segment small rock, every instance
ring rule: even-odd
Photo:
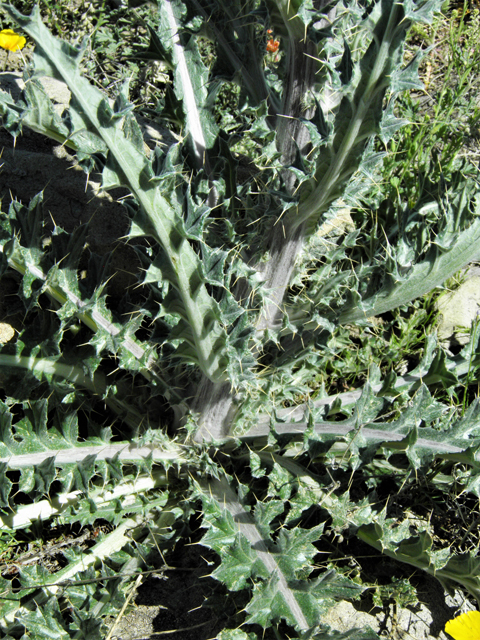
[[[458,289],[439,298],[437,306],[440,316],[440,322],[438,326],[438,335],[440,342],[445,343],[449,346],[467,344],[470,338],[470,328],[480,312],[480,267],[471,267],[466,274],[466,280],[462,283]]]

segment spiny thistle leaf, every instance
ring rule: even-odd
[[[66,45],[54,38],[43,24],[37,8],[28,19],[12,8],[5,8],[37,44],[35,56],[36,73],[52,75],[66,83],[73,97],[70,107],[77,114],[77,119],[87,131],[92,131],[101,138],[107,149],[106,178],[109,186],[125,185],[130,189],[142,209],[144,222],[139,220],[144,235],[152,235],[163,247],[170,265],[172,284],[177,291],[194,336],[198,362],[207,375],[215,379],[222,379],[224,375],[226,354],[222,352],[225,339],[224,331],[217,322],[218,312],[217,305],[207,292],[200,269],[198,257],[189,243],[180,239],[177,229],[180,225],[176,194],[163,193],[151,182],[152,174],[151,166],[143,152],[122,125],[123,119],[114,118],[113,113],[101,92],[88,83],[81,75],[79,67],[82,51]],[[38,130],[48,136],[51,132],[36,120]],[[33,118],[33,112],[30,105],[29,114]]]
[[[246,588],[248,580],[253,579],[253,597],[246,609],[249,615],[246,621],[266,627],[274,621],[284,620],[304,632],[315,627],[320,621],[319,612],[324,608],[328,608],[335,598],[356,597],[363,589],[349,580],[337,575],[333,570],[314,580],[308,580],[311,569],[311,562],[317,551],[313,544],[322,534],[323,526],[306,529],[282,530],[275,542],[264,537],[272,516],[259,504],[252,518],[225,479],[196,485],[196,492],[204,504],[204,526],[208,529],[201,543],[214,549],[224,557],[220,566],[212,575],[219,580],[225,580],[230,589]]]
[[[476,599],[480,599],[480,562],[470,554],[459,556],[452,553],[445,549],[438,553],[432,550],[433,541],[430,533],[425,530],[412,537],[409,533],[409,525],[407,520],[400,528],[392,526],[392,521],[386,521],[383,513],[374,523],[362,525],[356,534],[364,541],[391,557],[424,570],[439,579],[446,589],[453,590],[454,586],[459,583]]]

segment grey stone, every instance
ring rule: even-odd
[[[440,341],[449,345],[464,345],[469,341],[470,335],[470,329],[473,323],[479,315],[480,305],[480,268],[476,267],[470,267],[466,273],[466,279],[456,290],[440,297],[437,303],[437,308],[440,315],[440,321],[438,327],[438,336]]]

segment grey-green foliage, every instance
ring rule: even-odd
[[[477,373],[480,352],[476,338],[457,357],[447,356],[429,336],[421,363],[403,379],[372,366],[363,390],[308,400],[309,382],[339,352],[336,327],[395,309],[434,288],[479,254],[478,189],[472,167],[456,165],[435,184],[427,182],[416,203],[391,202],[381,190],[383,147],[405,122],[395,116],[395,98],[399,92],[420,87],[417,71],[421,55],[402,65],[405,35],[412,22],[430,22],[440,2],[359,2],[159,0],[157,22],[148,26],[150,39],[137,58],[162,62],[172,81],[158,97],[155,117],[176,127],[178,143],[147,152],[125,81],[112,100],[81,75],[86,42],[76,47],[52,37],[36,8],[28,18],[3,2],[0,6],[35,43],[33,63],[26,68],[22,100],[0,91],[2,125],[16,137],[27,127],[70,146],[87,172],[101,172],[103,190],[125,186],[131,195],[125,202],[132,221],[128,237],[141,259],[141,297],[128,297],[114,310],[108,299],[108,262],[89,253],[85,279],[79,277],[78,263],[85,258],[85,227],[70,234],[45,226],[41,194],[27,206],[14,201],[1,217],[2,273],[9,268],[21,274],[18,294],[28,321],[19,336],[0,351],[5,397],[0,409],[1,530],[22,530],[39,519],[86,525],[101,517],[116,526],[85,555],[79,548],[69,552],[67,567],[53,577],[40,567],[21,569],[18,589],[1,604],[2,629],[13,637],[28,629],[31,637],[103,637],[99,621],[121,607],[129,576],[152,566],[151,549],[167,549],[182,533],[195,506],[202,505],[203,544],[219,556],[212,577],[226,585],[231,597],[244,592],[241,621],[222,620],[221,639],[250,639],[261,630],[265,637],[375,638],[369,630],[335,633],[326,629],[321,617],[336,600],[360,597],[365,585],[332,564],[321,570],[316,563],[319,546],[327,536],[357,537],[390,556],[437,575],[446,587],[460,583],[478,598],[480,571],[474,557],[457,557],[447,549],[433,550],[428,522],[404,520],[395,530],[375,491],[382,478],[399,477],[407,485],[439,464],[445,476],[452,477],[459,462],[469,471],[456,481],[467,491],[479,496],[479,409],[476,401],[461,416],[445,398]],[[71,93],[70,105],[59,116],[39,81],[46,74],[65,82]],[[219,111],[217,97],[226,86],[239,98],[233,114]],[[269,28],[280,41],[279,54],[265,54]],[[71,589],[74,614],[65,616],[58,602]],[[362,497],[351,495],[350,473],[361,474]],[[10,592],[11,584],[2,578],[2,593]],[[32,503],[17,505],[18,492]]]

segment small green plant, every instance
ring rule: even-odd
[[[52,36],[36,7],[28,17],[4,2],[0,7],[35,44],[32,64],[26,70],[22,100],[0,91],[1,124],[17,138],[28,127],[68,146],[88,173],[101,173],[102,189],[127,188],[124,202],[131,220],[128,238],[140,261],[139,287],[114,302],[108,298],[109,261],[87,251],[83,226],[70,234],[45,224],[41,193],[27,205],[14,201],[1,217],[0,242],[3,272],[15,270],[25,317],[23,331],[0,349],[4,396],[0,404],[1,528],[21,532],[53,520],[66,526],[106,521],[113,527],[88,550],[70,549],[59,572],[35,565],[1,578],[0,623],[5,637],[103,638],[106,619],[122,608],[132,579],[151,568],[180,539],[198,542],[212,551],[212,577],[224,586],[234,607],[223,607],[216,632],[221,640],[285,638],[373,639],[378,636],[368,628],[342,634],[329,630],[323,617],[336,600],[360,598],[368,584],[317,559],[326,540],[359,540],[382,554],[435,576],[447,589],[459,585],[480,600],[480,562],[473,552],[462,555],[438,547],[430,519],[392,512],[393,497],[422,478],[438,489],[454,477],[459,490],[478,496],[480,406],[476,400],[458,409],[445,393],[477,378],[480,356],[478,331],[457,357],[443,352],[431,333],[406,372],[395,371],[395,354],[418,342],[421,310],[403,315],[402,307],[437,287],[480,254],[480,206],[476,169],[453,162],[458,146],[438,149],[435,163],[426,128],[400,145],[402,127],[414,127],[395,115],[396,96],[421,85],[417,72],[420,55],[403,65],[405,38],[411,24],[431,22],[438,0],[359,2],[161,0],[146,26],[150,41],[135,56],[161,65],[162,84],[147,111],[175,134],[174,143],[147,150],[125,80],[113,99],[84,77],[82,66],[88,43],[72,45]],[[347,345],[355,344],[370,368],[362,387],[329,396],[327,376],[340,361],[363,382]],[[387,314],[399,319],[399,339],[385,356],[364,337],[373,317]],[[39,81],[46,74],[63,81],[71,91],[70,105],[59,116]],[[416,178],[397,158],[405,153],[425,171]],[[381,490],[387,480],[395,487],[386,499]],[[432,136],[442,135],[437,111]]]

